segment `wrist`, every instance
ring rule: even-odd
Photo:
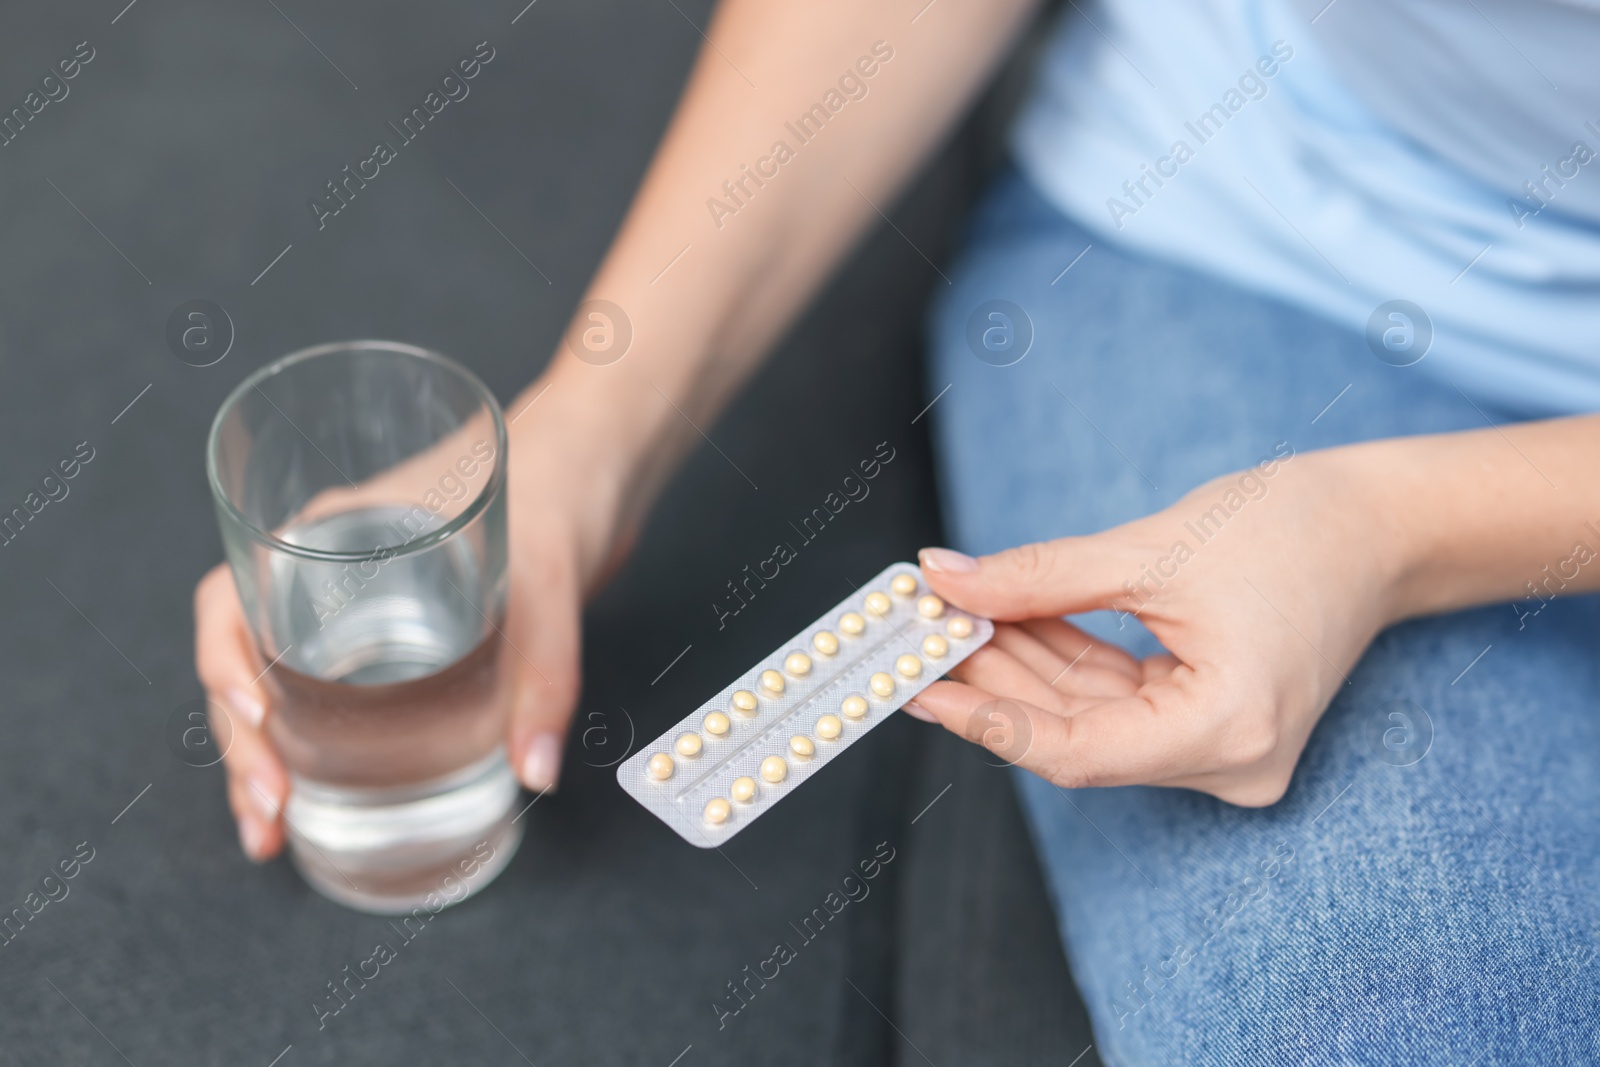
[[[589,383],[571,381],[552,365],[506,406],[508,446],[508,487],[512,509],[530,508],[565,520],[583,557],[586,576],[597,570],[618,538],[626,486],[634,463],[622,428],[629,420],[619,415],[616,425],[608,422],[605,400],[588,395]]]
[[[625,372],[620,365],[588,365],[559,350],[544,372],[507,405],[510,486],[514,508],[519,501],[567,520],[576,539],[586,583],[610,569],[632,543],[657,492],[671,470],[682,447],[664,416],[681,421],[672,407],[656,394],[642,374]]]
[[[1368,560],[1374,581],[1380,627],[1386,627],[1400,621],[1446,609],[1454,601],[1448,574],[1441,571],[1440,538],[1448,538],[1450,508],[1439,497],[1439,481],[1429,449],[1419,446],[1419,439],[1397,438],[1332,449],[1320,455],[1332,473],[1335,507],[1349,525],[1348,534]]]
[[[1370,606],[1378,630],[1423,612],[1419,592],[1425,585],[1427,499],[1395,474],[1405,466],[1405,458],[1395,454],[1402,442],[1382,441],[1336,448],[1308,454],[1302,472],[1314,480],[1314,492],[1323,499],[1324,522],[1348,548],[1343,554],[1348,570],[1342,579],[1360,589]]]

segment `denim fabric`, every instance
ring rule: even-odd
[[[1600,597],[1554,601],[1535,615],[1501,605],[1403,624],[1381,634],[1313,733],[1286,798],[1268,809],[1239,809],[1196,792],[1146,787],[1067,791],[1019,770],[1016,780],[1047,874],[1069,958],[1093,1019],[1100,1051],[1108,1064],[1600,1064],[1600,692]],[[930,411],[952,544],[978,554],[1030,541],[1100,530],[1168,505],[1199,482],[1256,463],[1285,441],[1298,452],[1366,439],[1473,428],[1520,415],[1479,409],[1447,383],[1378,360],[1360,336],[1309,314],[1174,266],[1122,252],[1081,231],[1013,173],[993,191],[977,216],[967,249],[933,315],[929,399],[949,387]],[[1020,362],[978,358],[971,339],[989,327],[1004,348],[1004,322],[973,313],[990,300],[1012,301],[1031,320],[1032,345]],[[1082,622],[1143,655],[1155,646],[1148,633],[1102,614]]]

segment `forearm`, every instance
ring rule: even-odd
[[[1323,453],[1341,467],[1346,486],[1372,507],[1357,510],[1377,517],[1370,542],[1393,560],[1394,619],[1438,613],[1486,603],[1525,600],[1533,607],[1554,596],[1600,590],[1600,427],[1600,415],[1517,424],[1463,433],[1386,440]]]
[[[912,9],[834,0],[727,0],[718,10],[683,97],[620,232],[586,294],[620,306],[634,334],[626,358],[603,367],[585,363],[563,345],[543,376],[511,407],[514,413],[548,386],[535,411],[623,478],[624,525],[634,521],[684,453],[699,440],[692,422],[706,427],[861,234],[939,141],[1003,54],[1033,1],[940,3],[911,25]],[[819,104],[823,107],[821,129],[796,125]]]

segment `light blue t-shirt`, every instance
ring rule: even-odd
[[[1403,299],[1420,307],[1432,322],[1433,343],[1416,370],[1442,376],[1466,392],[1540,415],[1600,410],[1600,0],[1106,0],[1069,6],[1012,139],[1022,169],[1060,208],[1108,240],[1226,277],[1365,331],[1380,305]]]

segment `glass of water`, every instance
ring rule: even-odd
[[[513,814],[520,793],[503,748],[509,688],[500,668],[506,577],[506,430],[497,401],[473,374],[444,356],[396,342],[358,341],[309,348],[273,362],[239,384],[216,415],[208,443],[208,473],[227,558],[263,662],[271,710],[265,729],[290,772],[290,792],[283,811],[292,859],[309,883],[329,898],[365,911],[396,914],[439,900],[458,901],[488,883],[509,861],[521,838]]]

